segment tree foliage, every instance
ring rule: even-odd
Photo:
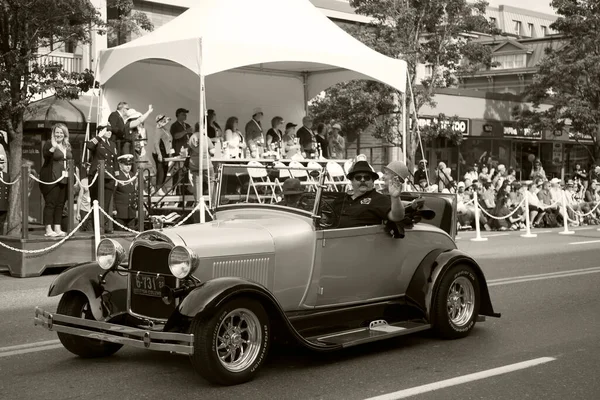
[[[484,18],[487,2],[481,0],[471,3],[464,0],[350,0],[357,13],[373,18],[373,23],[348,29],[351,34],[373,49],[390,57],[404,59],[407,63],[416,113],[426,104],[435,106],[434,95],[437,89],[456,85],[458,77],[491,66],[491,49],[472,39],[471,33],[495,34],[500,33]],[[400,143],[398,124],[402,123],[400,116],[402,108],[397,106],[400,93],[381,84],[366,85],[357,81],[341,84],[327,90],[324,97],[315,102],[318,106],[310,109],[318,118],[325,103],[335,109],[329,113],[342,123],[347,114],[342,105],[353,102],[360,105],[353,110],[354,117],[376,125],[375,134],[396,144]],[[425,80],[417,81],[417,66],[425,64],[433,74]],[[413,160],[417,145],[416,133],[412,129],[408,149],[408,157]],[[412,109],[413,100],[408,90],[406,109]],[[340,92],[354,99],[340,100]],[[452,131],[441,135],[454,135]]]
[[[578,140],[585,136],[593,140],[597,149],[599,145],[600,128],[600,0],[553,0],[551,4],[559,17],[550,27],[560,34],[563,45],[545,49],[545,56],[538,65],[539,69],[532,84],[527,87],[524,94],[533,105],[532,109],[516,108],[513,112],[520,125],[541,131],[546,130],[553,131],[571,129],[571,134]],[[541,111],[540,104],[551,104],[550,108]]]
[[[108,30],[108,46],[111,47],[122,44],[128,41],[131,34],[138,34],[143,30],[151,32],[154,28],[153,24],[145,13],[134,10],[133,0],[107,0],[108,16],[107,20]]]

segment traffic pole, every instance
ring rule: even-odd
[[[480,217],[479,210],[478,195],[477,191],[474,191],[474,196],[473,200],[475,208],[475,217],[476,233],[476,237],[471,239],[471,241],[486,241],[489,239],[487,238],[481,237],[480,226]]]
[[[532,238],[537,237],[537,234],[535,234],[531,233],[530,221],[529,210],[529,205],[527,197],[527,193],[526,192],[524,197],[525,202],[524,209],[526,220],[526,233],[521,235],[521,237],[528,238]]]
[[[562,194],[562,206],[563,214],[564,226],[564,230],[561,232],[558,233],[564,235],[574,234],[576,232],[568,230],[568,216],[566,202],[566,197],[563,191]]]

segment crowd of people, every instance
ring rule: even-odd
[[[475,208],[479,207],[479,222],[481,230],[518,230],[526,228],[525,204],[527,204],[530,228],[563,226],[565,217],[570,226],[600,224],[600,184],[600,166],[594,166],[589,173],[578,163],[570,177],[564,182],[557,178],[548,179],[539,159],[534,159],[527,181],[517,181],[515,168],[507,168],[502,164],[495,166],[476,164],[467,168],[466,172],[458,182],[451,177],[451,171],[442,161],[430,177],[426,160],[421,160],[412,177],[416,190],[430,192],[457,193],[457,208],[459,229],[472,229],[476,227]]]

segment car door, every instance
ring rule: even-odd
[[[317,240],[316,260],[318,265],[317,275],[318,279],[312,280],[317,294],[315,306],[327,306],[358,302],[398,295],[401,287],[398,281],[407,251],[407,246],[403,244],[402,240],[392,238],[384,229],[382,225],[374,226],[327,230],[323,232],[322,238]]]

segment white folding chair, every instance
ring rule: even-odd
[[[246,200],[248,203],[250,195],[250,190],[253,189],[255,195],[259,202],[259,203],[263,203],[263,199],[268,199],[272,202],[276,201],[275,190],[277,183],[270,180],[267,169],[258,161],[250,161],[247,165],[247,169],[249,177],[249,181]],[[266,194],[261,194],[258,189],[261,188],[266,188]]]
[[[302,154],[301,153],[298,153],[294,154],[291,158],[291,160],[298,161],[306,159],[302,156]]]
[[[340,164],[333,161],[331,161],[326,164],[326,168],[327,176],[325,181],[327,185],[330,185],[334,191],[338,191],[338,185],[345,187],[350,184],[350,181],[346,179],[346,174],[344,170]]]

